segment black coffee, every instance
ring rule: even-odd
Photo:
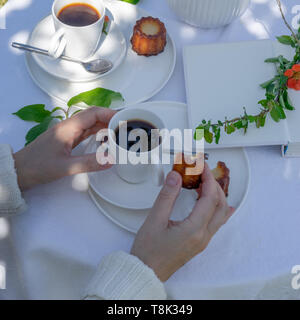
[[[129,150],[135,145],[140,142],[140,148],[135,152],[144,152],[149,151],[160,143],[160,139],[158,135],[152,134],[151,130],[158,129],[154,125],[149,122],[142,120],[137,119],[135,120],[131,120],[127,121],[127,128],[128,129],[123,128],[126,124],[123,124],[115,130],[116,138],[116,143],[123,148]],[[133,141],[129,141],[129,134],[134,130],[134,132],[142,137],[146,137],[145,141],[140,141],[140,137],[136,137]],[[121,134],[123,134],[126,136],[121,137]],[[143,135],[142,130],[144,133]]]
[[[98,11],[92,6],[87,4],[81,3],[74,3],[66,6],[62,8],[59,12],[57,16],[60,21],[68,25],[73,26],[81,27],[90,25],[94,23],[100,19],[100,15]]]

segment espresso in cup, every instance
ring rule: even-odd
[[[137,145],[137,149],[136,152],[146,152],[150,151],[155,148],[160,144],[160,139],[159,135],[157,131],[151,131],[157,129],[153,124],[147,121],[138,119],[132,119],[134,120],[129,120],[122,124],[115,130],[116,140],[116,144],[121,147],[130,151],[134,145]],[[136,139],[133,138],[136,136]]]
[[[57,17],[60,21],[70,26],[81,27],[87,26],[92,24],[96,22],[100,19],[101,16],[97,9],[92,6],[92,5],[85,3],[73,3],[65,6],[58,12]]]

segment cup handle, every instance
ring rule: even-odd
[[[50,44],[49,48],[48,53],[52,58],[57,59],[62,55],[64,51],[67,44],[66,37],[65,39],[64,30],[62,29],[57,30],[50,40]]]

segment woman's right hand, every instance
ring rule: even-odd
[[[170,276],[191,259],[205,249],[213,236],[219,229],[232,216],[234,209],[228,206],[224,193],[219,185],[214,178],[207,164],[205,164],[204,171],[202,175],[202,186],[201,197],[196,203],[192,212],[184,221],[178,222],[171,221],[170,218],[176,199],[181,189],[182,181],[181,177],[177,172],[173,171],[168,175],[165,183],[149,215],[144,224],[138,233],[130,253],[136,256],[153,270],[161,281],[166,281]]]

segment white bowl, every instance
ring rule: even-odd
[[[250,0],[166,0],[170,7],[180,19],[187,23],[197,27],[206,28],[215,28],[223,26],[228,24],[238,17],[242,15],[247,8],[249,4]]]

